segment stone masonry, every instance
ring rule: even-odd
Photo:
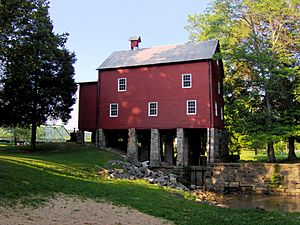
[[[207,131],[207,143],[208,159],[208,163],[214,163],[223,162],[226,157],[226,132],[215,128],[208,128]]]
[[[127,157],[132,160],[135,161],[139,160],[138,159],[138,154],[137,137],[136,130],[135,128],[131,128],[129,129],[128,130],[128,138],[127,153]]]
[[[300,163],[294,164],[259,163],[218,163],[216,164],[210,164],[207,169],[206,174],[206,187],[211,190],[222,192],[228,190],[234,190],[243,191],[243,189],[257,193],[271,194],[272,193],[295,195],[300,195]]]
[[[187,167],[188,165],[188,141],[183,128],[177,128],[176,134],[177,136],[177,159],[176,166],[181,167]]]
[[[161,160],[160,147],[160,134],[158,129],[151,129],[151,138],[150,155],[150,167],[159,167],[160,165]]]
[[[177,128],[176,134],[177,136],[177,159],[176,166],[183,166],[184,156],[184,129],[182,128]]]
[[[171,135],[166,135],[165,153],[165,161],[167,165],[172,165],[173,163],[173,136]]]
[[[101,148],[106,148],[106,141],[105,134],[103,130],[104,129],[98,129],[96,132],[96,146],[100,147]]]

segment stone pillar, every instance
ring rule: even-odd
[[[161,160],[160,147],[160,134],[158,129],[151,129],[151,138],[150,155],[150,167],[159,167],[160,165]]]
[[[177,157],[176,166],[182,167],[183,165],[184,167],[184,153],[185,143],[184,145],[185,140],[184,136],[184,132],[183,128],[177,128],[176,132],[177,138]]]
[[[189,154],[190,150],[189,146],[190,146],[189,144],[187,135],[186,135],[184,131],[184,136],[183,151],[183,166],[186,167],[189,165]]]
[[[134,161],[138,161],[138,153],[137,138],[136,129],[134,128],[129,128],[128,131],[128,136],[127,153],[127,157],[130,159]]]
[[[106,148],[106,141],[105,134],[103,130],[104,129],[97,129],[96,132],[96,138],[95,142],[96,146],[102,148]]]
[[[173,163],[173,135],[167,134],[165,140],[165,161],[167,165],[172,165]]]
[[[215,146],[214,148],[215,137],[214,137],[215,135],[214,128],[207,128],[207,144],[208,160],[207,158],[208,163],[214,163],[214,162]]]
[[[207,131],[207,141],[208,159],[208,163],[212,163],[221,162],[225,160],[224,154],[225,148],[223,139],[224,133],[222,130],[219,130],[215,128],[208,128]]]
[[[76,142],[79,143],[84,143],[84,131],[77,131],[76,136]]]

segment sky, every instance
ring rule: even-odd
[[[53,23],[55,33],[69,33],[69,38],[66,45],[69,50],[75,52],[77,60],[75,64],[75,82],[97,81],[97,73],[96,68],[113,52],[123,50],[130,50],[130,43],[127,39],[132,36],[141,36],[140,48],[164,45],[184,43],[188,42],[188,33],[184,28],[187,24],[188,15],[196,13],[202,13],[207,6],[208,8],[209,0],[147,0],[140,1],[126,0],[50,0],[50,17]],[[72,117],[66,126],[69,129],[78,128],[78,101],[73,107]]]

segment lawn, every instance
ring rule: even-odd
[[[30,152],[26,153],[21,147],[21,151],[16,151],[15,147],[0,146],[0,204],[5,205],[14,205],[18,200],[25,204],[39,204],[58,193],[69,194],[93,199],[101,201],[108,201],[118,205],[128,206],[147,214],[167,219],[181,225],[214,224],[300,224],[300,213],[264,212],[256,210],[242,209],[230,209],[220,208],[195,202],[192,196],[187,193],[172,190],[152,185],[140,180],[131,181],[127,180],[116,180],[100,178],[95,171],[95,166],[104,166],[106,161],[110,159],[117,159],[120,157],[112,153],[86,146],[70,144],[62,144],[58,145],[53,145],[41,146],[39,151],[35,153]]]
[[[246,149],[241,151],[240,158],[241,161],[251,161],[266,162],[268,161],[268,157],[267,152],[266,150],[260,150],[256,156],[254,150],[246,150]],[[288,153],[285,151],[281,152],[275,152],[275,156],[277,161],[280,161],[285,159],[288,157]],[[296,154],[299,159],[300,157],[300,151],[296,151]]]

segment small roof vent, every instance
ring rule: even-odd
[[[131,49],[132,51],[138,49],[139,49],[139,44],[141,41],[141,37],[139,36],[133,36],[135,37],[130,37],[129,40],[131,43],[130,47],[131,45]]]

